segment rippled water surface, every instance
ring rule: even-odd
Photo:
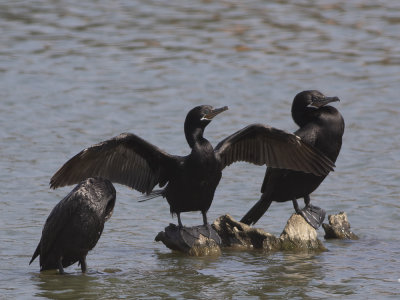
[[[55,299],[169,298],[238,299],[396,298],[400,297],[400,240],[398,232],[400,221],[399,187],[400,177],[399,99],[400,67],[400,2],[388,0],[256,1],[141,1],[121,0],[75,1],[38,0],[0,1],[0,187],[0,299],[50,298]],[[88,274],[82,275],[77,265],[68,268],[66,277],[52,271],[40,273],[37,261],[27,265],[39,240],[43,224],[50,211],[73,187],[50,190],[48,184],[51,175],[69,158],[85,147],[126,131],[133,132],[170,153],[182,155],[189,152],[183,133],[183,122],[188,110],[198,104],[228,105],[230,110],[216,118],[206,131],[206,136],[214,145],[224,137],[250,123],[261,122],[290,131],[297,129],[290,116],[290,105],[295,94],[306,89],[320,89],[324,94],[340,96],[341,102],[335,104],[345,118],[346,126],[343,147],[335,170],[312,196],[313,203],[326,209],[328,214],[346,210],[354,232],[361,237],[358,241],[323,241],[330,251],[314,254],[245,252],[225,251],[220,257],[194,258],[173,252],[153,240],[156,234],[175,219],[171,219],[167,202],[161,198],[140,204],[136,200],[140,194],[117,184],[117,205],[97,246],[88,256]],[[226,212],[239,219],[257,199],[266,167],[237,164],[225,170],[208,215],[211,221]],[[256,226],[278,235],[293,211],[291,203],[274,204]],[[200,213],[183,213],[182,220],[187,226],[201,223]]]

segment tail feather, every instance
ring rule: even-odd
[[[265,213],[268,209],[272,202],[272,199],[265,194],[263,194],[258,202],[245,214],[240,221],[240,222],[244,223],[248,225],[252,225],[256,223]]]
[[[164,190],[155,190],[150,193],[146,195],[144,195],[138,198],[139,199],[138,202],[144,202],[158,197],[163,196],[164,192]]]
[[[38,255],[39,257],[40,251],[40,243],[39,243],[29,263],[29,265],[35,260]]]

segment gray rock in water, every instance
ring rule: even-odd
[[[318,238],[316,230],[305,221],[300,215],[294,214],[290,217],[280,237],[277,237],[261,229],[254,228],[233,219],[230,215],[227,214],[220,217],[214,222],[212,226],[202,226],[186,227],[181,228],[171,223],[164,231],[159,233],[155,239],[157,241],[162,241],[168,248],[196,256],[213,255],[218,255],[221,251],[220,247],[239,249],[260,249],[268,252],[275,251],[296,251],[300,252],[309,251],[322,251],[327,250]]]
[[[219,255],[221,252],[220,248],[221,240],[217,233],[210,225],[206,226],[203,225],[191,227],[184,227],[180,228],[173,224],[171,224],[165,228],[165,231],[159,232],[154,241],[161,241],[170,249],[186,253],[193,256],[198,256]]]
[[[326,250],[323,244],[317,237],[317,232],[312,226],[307,223],[303,217],[297,214],[293,214],[289,219],[283,231],[280,236],[281,244],[281,250],[302,251],[322,251]]]
[[[245,249],[262,249],[266,251],[280,251],[284,250],[297,251],[322,251],[326,250],[322,242],[318,239],[316,230],[305,221],[304,218],[296,214],[293,214],[288,221],[282,233],[279,238],[261,229],[253,228],[247,225],[234,220],[230,215],[225,215],[220,217],[214,222],[213,226],[221,238],[223,247],[229,247]]]
[[[263,249],[271,251],[280,249],[280,239],[269,233],[268,233],[261,229],[253,228],[243,223],[239,222],[234,219],[228,214],[227,214],[220,217],[213,223],[213,227],[221,238],[222,242],[222,247],[230,247],[240,249]]]
[[[359,239],[357,235],[353,233],[350,229],[350,224],[348,221],[347,214],[344,212],[340,212],[339,214],[333,215],[329,215],[328,218],[329,224],[324,223],[322,226],[325,231],[325,235],[324,238],[327,239],[346,239],[355,240]]]

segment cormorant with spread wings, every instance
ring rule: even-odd
[[[267,126],[259,124],[250,125],[229,136],[219,143],[214,149],[208,140],[203,137],[205,128],[215,116],[229,108],[225,107],[215,109],[207,104],[193,108],[187,115],[184,125],[186,139],[191,149],[190,155],[184,156],[177,156],[169,154],[132,133],[125,133],[85,149],[70,159],[55,173],[50,182],[50,187],[55,188],[77,183],[89,177],[103,177],[115,183],[126,185],[142,193],[146,193],[149,198],[159,196],[165,197],[170,206],[170,212],[177,215],[179,227],[183,227],[179,213],[190,211],[201,211],[203,218],[203,223],[207,225],[207,218],[206,214],[212,202],[215,191],[221,178],[223,169],[234,162],[244,161],[258,165],[266,165],[270,167],[297,170],[321,176],[326,174],[333,170],[334,164],[320,152],[301,140],[298,136]],[[153,190],[157,184],[164,189],[160,190]]]

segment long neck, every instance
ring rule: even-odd
[[[309,107],[298,107],[294,106],[293,108],[292,106],[292,117],[295,123],[300,127],[304,126],[305,125],[313,119],[317,108]]]
[[[192,148],[196,145],[195,144],[200,142],[204,140],[203,136],[204,130],[204,128],[196,127],[191,126],[185,123],[185,129],[184,127],[185,135],[186,139],[190,147]]]

